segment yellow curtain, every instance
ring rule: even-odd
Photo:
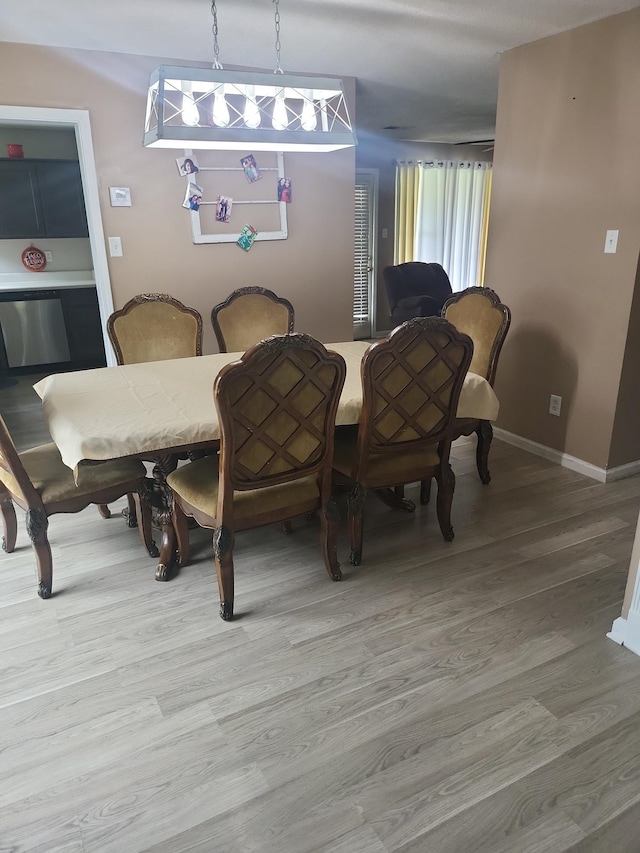
[[[484,190],[481,230],[478,263],[478,286],[484,286],[484,282],[486,258],[490,204],[492,181],[492,169],[489,169]]]
[[[419,163],[403,163],[399,162],[396,169],[394,265],[414,260],[414,247],[415,229],[418,206],[419,192],[418,192],[420,168]]]

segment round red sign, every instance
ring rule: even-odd
[[[22,262],[25,268],[31,271],[42,271],[45,267],[47,262],[44,252],[32,245],[22,252]]]

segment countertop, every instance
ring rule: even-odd
[[[94,270],[68,271],[49,271],[45,270],[40,272],[20,272],[0,273],[0,292],[12,291],[57,289],[95,286]]]

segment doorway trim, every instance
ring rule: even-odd
[[[24,126],[29,124],[74,128],[84,195],[97,296],[99,305],[107,365],[116,366],[116,359],[106,331],[106,320],[114,310],[99,197],[98,184],[89,115],[88,111],[84,110],[0,105],[0,123],[4,125],[17,124]]]

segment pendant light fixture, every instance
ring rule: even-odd
[[[273,73],[246,71],[225,71],[219,60],[218,29],[216,0],[212,0],[211,13],[213,17],[214,57],[212,69],[161,65],[150,77],[143,144],[148,147],[233,150],[321,152],[356,146],[356,137],[351,125],[342,83],[339,78],[323,78],[285,74],[280,66],[280,25],[279,0],[275,0],[276,66]]]

